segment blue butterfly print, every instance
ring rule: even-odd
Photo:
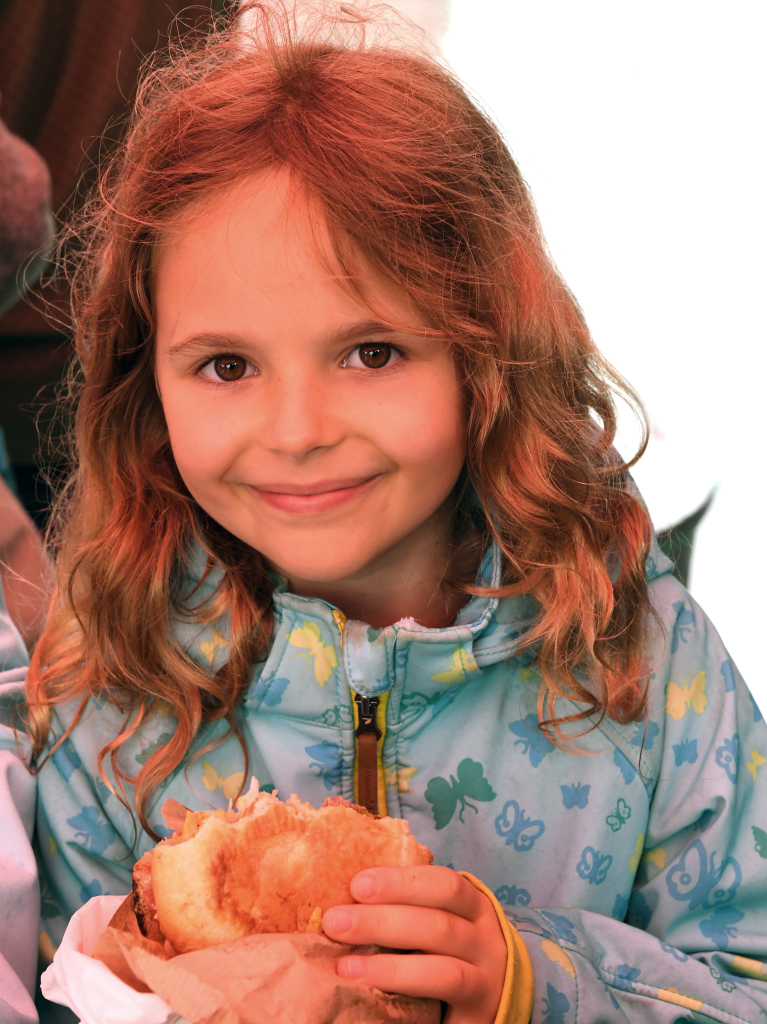
[[[507,845],[513,845],[516,851],[525,852],[531,849],[536,841],[545,831],[545,823],[540,819],[531,820],[515,800],[508,800],[504,806],[502,811],[495,820],[495,828],[498,835],[505,838]],[[510,807],[514,813],[514,820],[510,824],[508,814]]]
[[[612,863],[612,854],[602,855],[591,846],[587,846],[583,851],[576,869],[579,876],[591,884],[602,884]]]
[[[618,921],[624,921],[628,909],[629,901],[629,895],[625,895],[620,893],[616,895],[611,916]]]
[[[565,994],[555,989],[550,982],[547,985],[547,996],[542,999],[544,1010],[544,1015],[540,1024],[564,1024],[566,1014],[570,1007],[570,1003]]]
[[[616,746],[613,756],[614,763],[620,770],[623,776],[624,781],[627,785],[631,783],[636,775],[636,770],[627,757]]]
[[[261,678],[256,684],[253,690],[251,699],[260,701],[268,707],[274,707],[280,704],[285,690],[291,681],[288,678],[282,677],[276,678]]]
[[[103,854],[106,849],[117,837],[117,832],[109,822],[100,816],[99,811],[95,806],[85,806],[80,813],[66,820],[69,825],[76,830],[74,838],[93,853],[97,855]]]
[[[521,745],[523,754],[529,753],[530,760],[532,767],[538,767],[545,756],[555,749],[554,745],[540,728],[538,718],[535,713],[529,713],[524,719],[509,723],[508,727],[511,732],[522,738],[514,742],[515,746]]]
[[[434,718],[445,707],[452,703],[455,698],[455,693],[448,691],[438,691],[429,696],[419,692],[413,692],[403,697],[401,708],[402,718],[410,717],[420,713],[427,708],[431,708],[431,717]]]
[[[395,673],[399,672],[402,676],[406,671],[410,654],[410,647],[407,645],[398,645],[395,639],[394,658],[394,665]]]
[[[736,781],[739,762],[739,734],[735,732],[732,738],[725,739],[723,744],[716,749],[715,760],[719,766],[724,768],[729,780],[733,783]]]
[[[732,662],[727,658],[721,665],[721,674],[724,680],[725,686],[725,692],[732,692],[735,688],[735,682]]]
[[[659,939],[661,949],[665,952],[671,955],[678,961],[681,963],[685,962],[689,959],[688,955],[679,950],[667,943]]]
[[[609,997],[614,1009],[620,1010],[620,1005],[614,995],[609,985],[605,982],[603,978],[599,977],[598,980],[602,985],[605,991]]]
[[[654,742],[660,730],[656,722],[648,720],[645,725],[640,723],[636,727],[634,735],[630,742],[632,746],[641,748],[644,739],[644,749],[649,750],[653,749]]]
[[[637,968],[633,968],[626,964],[622,964],[617,967],[613,977],[613,983],[614,987],[627,991],[633,991],[631,983],[640,976],[641,970]]]
[[[100,777],[96,777],[93,779],[100,801],[101,799],[102,804],[106,803],[112,794],[110,790]]]
[[[694,623],[694,617],[693,612],[686,608],[683,602],[674,602],[672,606],[677,615],[673,630],[672,645],[672,654],[677,652],[680,642],[687,644],[688,636]]]
[[[752,693],[749,692],[749,696],[752,702],[753,708],[753,720],[755,723],[761,721],[763,716]]]
[[[67,782],[69,781],[74,771],[80,768],[82,763],[80,758],[72,742],[67,738],[51,755],[51,760]]]
[[[719,867],[716,866],[716,851],[712,851],[709,857],[703,844],[700,839],[695,839],[683,852],[678,863],[668,870],[666,881],[668,890],[673,899],[689,903],[690,912],[700,906],[707,910],[731,902],[742,880],[742,872],[738,862],[733,856],[727,856]],[[726,873],[730,883],[727,887],[719,885]]]
[[[745,915],[732,906],[721,906],[716,908],[711,918],[703,919],[699,925],[701,933],[712,940],[717,949],[726,949],[729,939],[737,936],[738,930],[735,926]]]
[[[327,741],[322,741],[321,743],[305,747],[305,751],[313,760],[308,767],[318,769],[318,776],[322,778],[326,789],[330,790],[340,785],[343,774],[347,767],[346,763],[340,756],[340,749],[338,745]]]
[[[173,738],[173,733],[165,731],[160,734],[156,742],[147,744],[148,746],[135,755],[135,759],[139,764],[144,765],[155,752],[160,748],[166,745]]]
[[[696,761],[698,756],[697,747],[697,739],[690,739],[686,738],[678,744],[674,744],[672,748],[674,752],[675,762],[676,766],[680,766],[686,762],[692,764]]]
[[[577,808],[585,808],[588,804],[590,788],[590,784],[576,783],[572,785],[561,785],[560,788],[564,807],[568,809]]]
[[[541,912],[543,917],[545,917],[551,926],[551,930],[558,939],[574,943],[578,943],[578,940],[571,921],[565,917],[546,910]]]
[[[618,832],[631,816],[631,807],[627,804],[623,798],[618,798],[615,811],[607,816],[605,820],[612,832]]]
[[[721,987],[724,992],[729,993],[735,990],[736,986],[734,983],[728,980],[715,967],[709,967],[709,973],[719,987]],[[761,1011],[763,1015],[767,1016],[767,1012]]]
[[[501,903],[510,906],[518,905],[529,906],[531,898],[530,894],[526,889],[518,888],[514,885],[504,885],[495,890],[494,894],[497,900]]]
[[[93,897],[102,895],[102,889],[100,881],[95,879],[81,888],[79,894],[81,902],[84,904]]]
[[[458,816],[460,822],[464,824],[464,811],[468,806],[478,815],[478,810],[470,800],[489,802],[495,799],[496,795],[483,773],[483,766],[469,758],[464,758],[457,766],[457,778],[451,774],[449,784],[442,776],[429,780],[425,792],[425,798],[432,806],[436,829],[442,829],[450,823],[458,805],[460,805]]]

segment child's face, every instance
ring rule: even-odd
[[[213,203],[185,217],[167,238],[158,258],[154,290],[157,352],[156,375],[176,464],[195,501],[226,529],[261,552],[288,580],[340,581],[390,560],[422,536],[433,546],[436,531],[446,532],[450,497],[464,460],[463,418],[455,370],[446,343],[417,334],[425,324],[403,291],[372,277],[368,283],[375,301],[413,330],[403,333],[375,327],[370,312],[337,285],[316,259],[309,214],[280,176],[272,175],[240,183]]]

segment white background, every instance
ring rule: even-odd
[[[684,0],[454,0],[443,51],[459,75],[500,124],[533,192],[553,257],[583,307],[595,339],[610,360],[638,390],[648,410],[654,433],[649,451],[634,472],[658,529],[680,520],[696,508],[715,484],[719,489],[712,509],[697,535],[690,589],[715,623],[765,713],[767,709],[767,675],[762,651],[767,553],[764,471],[765,271],[765,36],[767,3],[730,0],[727,4]],[[629,421],[621,438],[624,451],[631,445]]]

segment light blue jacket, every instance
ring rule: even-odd
[[[352,693],[383,696],[383,776],[388,813],[407,817],[415,836],[433,851],[436,863],[472,872],[494,891],[528,947],[534,973],[533,1024],[588,1024],[767,1021],[767,726],[706,616],[671,574],[671,565],[656,547],[647,567],[651,598],[664,629],[654,641],[648,720],[623,727],[607,719],[573,741],[578,753],[555,746],[538,727],[535,703],[541,680],[530,655],[515,654],[535,610],[529,600],[472,598],[450,628],[426,629],[409,619],[379,631],[349,620],[323,601],[275,590],[275,634],[267,661],[256,666],[241,709],[252,774],[263,784],[319,805],[330,794],[354,799],[354,713]],[[97,703],[38,775],[37,841],[41,872],[43,928],[56,945],[71,913],[93,894],[129,892],[133,863],[152,843],[96,775],[96,752],[118,730],[118,712]],[[192,755],[152,796],[148,817],[158,833],[167,834],[159,809],[170,796],[195,809],[226,806],[242,782],[242,754],[231,736],[196,759]],[[184,645],[198,662],[216,671],[227,657],[226,622],[210,627],[175,626]],[[174,728],[173,719],[159,714],[121,750],[121,766],[131,776]],[[497,549],[491,548],[482,564],[481,580],[497,583],[501,575]],[[226,731],[220,722],[202,727],[194,751],[205,749]],[[57,735],[69,724],[72,708],[58,708]],[[561,700],[558,715],[581,710]]]

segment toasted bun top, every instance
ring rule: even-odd
[[[379,818],[339,797],[327,799],[319,810],[293,796],[284,803],[271,794],[256,791],[238,799],[236,811],[188,812],[181,828],[143,857],[134,868],[134,893],[145,914],[180,953],[260,932],[321,931],[321,915],[333,905],[354,902],[349,889],[352,877],[366,867],[430,865],[434,856],[416,841],[404,819]]]

